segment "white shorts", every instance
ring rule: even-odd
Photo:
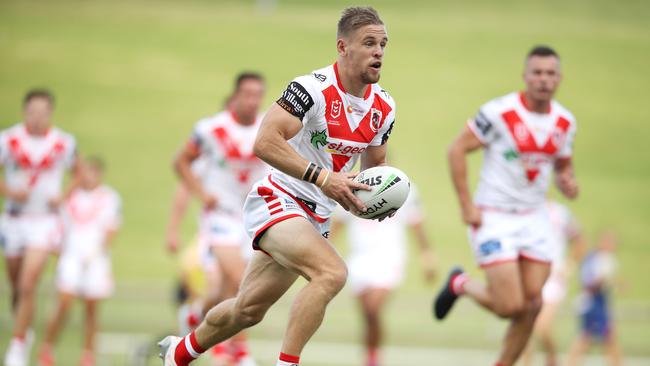
[[[469,238],[477,263],[483,268],[500,263],[524,259],[546,263],[550,263],[552,259],[552,250],[551,246],[552,234],[552,228],[548,213],[544,207],[536,210],[523,213],[511,213],[487,208],[483,208],[482,213],[482,225],[477,229],[469,228]]]
[[[4,213],[0,220],[0,245],[5,256],[10,257],[22,256],[26,248],[40,248],[50,250],[56,249],[60,245],[63,229],[60,218],[56,214],[33,215],[24,215],[14,216]]]
[[[57,287],[59,291],[71,294],[87,299],[103,299],[108,297],[114,292],[114,285],[112,273],[110,257],[107,255],[99,255],[87,260],[80,256],[67,254],[63,253],[60,258],[57,267]]]
[[[296,217],[302,217],[308,220],[321,235],[326,238],[329,236],[329,219],[316,216],[305,204],[299,201],[284,188],[271,181],[267,177],[254,185],[247,197],[244,207],[244,225],[250,239],[252,239],[252,247],[256,250],[262,250],[259,246],[259,240],[268,228],[282,221]]]
[[[348,266],[349,272],[348,283],[353,292],[358,295],[369,289],[394,289],[400,285],[404,278],[405,258],[402,256],[371,256],[353,256],[348,261]]]
[[[213,210],[209,211],[205,211],[201,214],[199,226],[199,240],[202,247],[202,260],[214,260],[214,258],[209,258],[212,254],[212,247],[240,247],[242,251],[242,257],[248,259],[252,254],[252,250],[248,244],[248,238],[245,231],[241,217],[233,214],[218,210]]]
[[[544,303],[559,303],[563,301],[566,297],[567,293],[567,282],[565,276],[552,272],[542,288],[542,298]]]

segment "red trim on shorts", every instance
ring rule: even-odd
[[[272,226],[282,221],[286,220],[290,218],[299,217],[304,217],[298,214],[290,214],[276,218],[271,221],[267,223],[254,234],[252,242],[253,242],[253,250],[259,250],[265,253],[270,256],[270,254],[259,247],[259,240],[262,235]]]
[[[279,206],[281,206],[281,202],[276,202],[268,206],[268,209],[271,210],[277,208]]]
[[[479,267],[483,269],[487,268],[506,263],[513,262],[517,262],[518,260],[518,258],[510,258],[506,259],[500,259],[485,263],[479,265]]]
[[[323,218],[318,216],[311,211],[308,207],[285,189],[276,183],[271,179],[271,175],[269,175],[268,178],[269,182],[275,187],[292,198],[303,210],[315,220],[320,223],[323,223],[327,221],[327,218]]]
[[[518,259],[521,260],[525,260],[537,263],[549,265],[551,264],[551,260],[547,260],[536,258],[532,256],[523,254],[524,253],[520,253]]]

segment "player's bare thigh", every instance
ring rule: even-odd
[[[241,253],[241,246],[221,246],[215,245],[210,249],[213,253],[219,269],[220,269],[223,276],[223,280],[234,284],[238,286],[242,279],[246,267],[246,263]]]
[[[488,267],[484,269],[487,280],[487,287],[492,304],[491,308],[498,316],[510,317],[521,311],[524,305],[524,293],[522,285],[519,265],[517,261],[511,261],[502,263]]]
[[[335,280],[345,279],[347,275],[347,268],[344,261],[332,246],[313,226],[307,219],[300,217],[295,217],[280,222],[268,229],[259,242],[261,248],[267,252],[282,266],[291,270],[309,280],[321,276]]]
[[[550,273],[550,267],[549,263],[545,263],[528,260],[520,260],[519,264],[521,276],[521,281],[523,284],[523,289],[526,299],[534,299],[541,302],[541,297],[542,289]]]

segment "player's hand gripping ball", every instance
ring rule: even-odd
[[[364,170],[355,177],[355,181],[372,187],[370,191],[361,190],[357,190],[353,193],[364,203],[367,208],[367,212],[355,213],[358,217],[366,219],[381,219],[389,216],[395,213],[403,204],[406,200],[410,191],[410,182],[405,173],[396,168],[388,166],[379,166]]]

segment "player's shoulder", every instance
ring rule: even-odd
[[[111,186],[106,184],[104,184],[100,186],[101,192],[107,196],[113,201],[118,202],[121,200],[120,194]]]
[[[387,104],[394,110],[396,105],[395,101],[389,92],[385,89],[380,85],[381,84],[376,83],[375,84],[371,84],[372,91],[375,95],[375,96],[380,98],[381,101]]]
[[[1,130],[0,131],[0,136],[14,136],[23,131],[24,131],[24,124],[21,122],[8,127]]]
[[[327,88],[335,82],[335,74],[332,65],[327,66],[319,69],[314,70],[307,74],[302,75],[294,78],[293,82],[297,83],[304,87],[309,92],[319,91]]]
[[[70,133],[58,127],[52,127],[50,131],[57,139],[63,141],[65,144],[69,144],[74,145],[76,141],[75,137]]]
[[[203,117],[195,123],[195,129],[200,132],[213,130],[217,126],[226,122],[227,117],[225,112],[219,112],[214,115]]]
[[[572,112],[558,101],[554,99],[552,102],[552,107],[551,105],[552,110],[557,111],[557,114],[567,120],[572,124],[575,125],[576,123],[576,119]]]
[[[481,110],[485,112],[502,112],[506,110],[514,108],[519,102],[519,93],[511,92],[512,93],[505,94],[489,100],[481,106]]]

